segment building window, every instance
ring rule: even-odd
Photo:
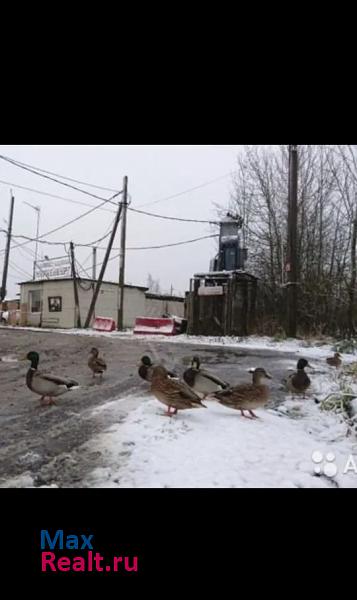
[[[29,298],[30,312],[33,313],[40,313],[41,311],[41,291],[39,290],[29,291]]]
[[[48,301],[49,312],[53,313],[56,312],[61,312],[62,310],[62,297],[50,297],[49,296]]]

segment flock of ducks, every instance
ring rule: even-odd
[[[264,379],[272,380],[271,375],[263,368],[252,369],[252,382],[232,386],[212,372],[201,368],[200,357],[194,356],[190,368],[185,371],[181,380],[175,372],[168,370],[160,364],[155,365],[147,355],[140,360],[138,374],[142,379],[150,383],[152,393],[167,409],[165,416],[171,417],[183,410],[202,408],[207,408],[203,401],[207,399],[215,399],[222,405],[228,408],[240,411],[243,417],[251,419],[258,418],[254,411],[265,406],[269,400],[270,390]],[[29,389],[34,393],[40,396],[40,405],[49,405],[56,404],[55,399],[71,390],[78,388],[80,384],[74,380],[40,372],[38,368],[39,356],[38,352],[30,352],[21,360],[28,360],[31,364],[26,376],[26,382]],[[295,372],[289,376],[285,383],[288,390],[294,395],[305,396],[311,385],[311,380],[304,370],[311,366],[306,359],[300,359]],[[99,355],[98,348],[92,348],[88,360],[88,366],[95,378],[97,374],[102,378],[107,369],[107,364]],[[341,354],[337,353],[333,357],[325,360],[330,367],[340,368],[342,364]]]

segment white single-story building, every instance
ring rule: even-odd
[[[26,326],[60,328],[66,329],[77,327],[75,304],[74,287],[72,279],[48,279],[37,281],[29,281],[20,283],[21,295],[21,325]],[[147,287],[126,285],[124,291],[124,328],[132,328],[137,317],[145,314],[146,293]],[[96,305],[95,316],[100,317],[110,318],[117,322],[117,318],[119,298],[119,287],[117,283],[103,281]],[[81,278],[78,282],[78,292],[81,321],[83,326],[92,300],[96,282],[92,280]]]
[[[20,283],[20,302],[21,326],[68,329],[77,327],[74,288],[72,279],[46,279],[34,281],[28,281]],[[137,317],[162,317],[166,314],[184,318],[185,314],[185,303],[184,298],[154,294],[150,294],[147,287],[126,285],[124,289],[124,328],[128,329],[133,328]],[[94,317],[103,317],[112,319],[117,322],[119,295],[119,287],[117,283],[103,281],[97,301]],[[77,282],[81,322],[82,326],[84,325],[93,296],[96,283],[93,279],[81,279]]]

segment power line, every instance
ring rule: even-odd
[[[165,248],[174,247],[191,244],[200,241],[215,238],[220,236],[217,234],[212,234],[214,235],[210,235],[185,241],[156,246],[140,247],[128,247],[127,249],[128,251],[143,250],[161,249]]]
[[[11,158],[1,155],[0,154],[0,159],[1,159],[17,167],[32,173],[38,176],[54,182],[89,196],[99,200],[104,200],[104,198],[77,187],[54,178],[39,172],[29,167],[25,166]],[[115,193],[114,197],[115,197],[122,193],[121,191]],[[116,203],[111,202],[113,198],[105,201],[114,204]]]
[[[162,245],[158,246],[140,247],[128,247],[126,251],[152,250],[157,249],[162,249],[177,246],[187,245],[193,243],[204,240],[219,237],[218,235],[209,235],[211,236],[206,236],[190,240],[169,244]],[[113,257],[109,258],[108,262],[116,260],[121,256],[118,254]],[[97,267],[103,265],[103,262],[97,265]],[[119,250],[119,248],[112,248],[112,250]],[[104,249],[103,247],[99,249]]]
[[[15,263],[12,262],[14,261],[9,261],[9,266],[14,270],[18,272],[21,276],[26,275],[27,277],[31,277],[31,275],[21,267],[20,267]]]
[[[0,184],[4,185],[9,186],[34,193],[39,195],[46,196],[56,199],[83,206],[92,207],[93,205],[80,201],[67,198],[61,196],[38,190],[37,189],[24,186],[10,182],[2,180],[0,180]],[[113,213],[114,215],[115,211],[113,210],[104,208],[100,208],[100,210]]]
[[[181,192],[161,199],[143,204],[138,207],[139,208],[152,205],[173,199],[189,193],[203,188],[211,185],[214,183],[232,176],[232,173],[228,173],[221,176],[203,183],[203,184],[187,189]]]
[[[37,241],[42,244],[46,245],[55,246],[65,246],[71,243],[70,241],[54,242],[46,240],[42,240],[23,235],[14,235],[11,237],[18,239],[24,239],[29,242],[33,242]],[[76,243],[75,246],[78,247],[91,247],[101,242],[109,236],[112,230],[112,225],[108,232],[100,238],[89,243],[85,244]],[[21,248],[23,245],[16,245],[11,248]]]
[[[141,214],[155,218],[183,222],[199,223],[204,224],[218,225],[219,223],[216,221],[201,220],[193,219],[187,219],[175,217],[161,215],[153,213],[151,213],[128,207],[128,211],[129,210],[136,213]]]
[[[65,180],[84,185],[97,189],[110,192],[116,193],[119,191],[112,188],[101,186],[95,185],[88,182],[75,179],[46,170],[17,160],[10,159],[19,166],[31,168],[37,171],[58,177]]]
[[[92,213],[97,210],[102,206],[107,203],[111,201],[115,196],[108,200],[104,200],[102,204],[97,206],[73,219],[54,229],[50,231],[43,234],[37,238],[26,241],[24,243],[13,246],[13,248],[22,247],[28,244],[32,241],[39,241],[46,237],[46,236],[51,235],[76,222]],[[64,243],[60,244],[63,245]]]

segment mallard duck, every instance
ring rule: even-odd
[[[294,394],[303,394],[304,396],[311,384],[311,381],[308,376],[305,372],[305,368],[310,366],[307,360],[303,359],[299,359],[297,366],[297,371],[288,377],[287,382],[287,386],[290,392]]]
[[[152,361],[150,357],[146,356],[143,356],[139,364],[139,368],[138,373],[140,377],[146,381],[151,382],[154,368],[155,366]],[[171,371],[167,371],[169,378],[177,379],[177,375],[173,372]]]
[[[40,399],[41,405],[49,405],[56,404],[54,398],[63,395],[72,389],[80,386],[76,381],[69,379],[60,377],[55,375],[42,373],[37,370],[39,362],[39,354],[36,352],[30,352],[20,360],[28,360],[31,362],[31,366],[26,375],[26,382],[28,389],[42,397]]]
[[[262,383],[263,378],[272,379],[271,375],[262,368],[258,368],[253,371],[253,380],[252,384],[243,384],[221,391],[215,393],[214,396],[222,405],[235,410],[240,410],[243,417],[248,418],[256,419],[258,418],[253,411],[261,407],[265,406],[269,398],[270,391],[268,386]],[[245,411],[249,411],[250,417],[245,416]]]
[[[212,373],[206,370],[200,368],[201,363],[199,357],[195,356],[192,361],[191,368],[185,371],[183,378],[186,384],[196,392],[202,394],[204,398],[218,391],[226,389],[231,386]]]
[[[327,358],[326,361],[328,365],[336,368],[340,368],[342,365],[342,358],[341,356],[337,351],[334,355],[334,357]]]
[[[88,363],[89,368],[92,370],[93,374],[93,378],[98,374],[102,377],[104,372],[107,370],[107,366],[105,361],[101,358],[99,356],[99,352],[97,348],[92,348],[92,349],[89,356]]]
[[[167,406],[168,410],[164,415],[171,417],[177,414],[178,410],[185,410],[199,408],[206,408],[197,394],[187,386],[184,382],[169,378],[167,370],[161,366],[156,366],[153,370],[151,384],[151,392],[159,401]],[[174,412],[170,412],[172,408]]]

